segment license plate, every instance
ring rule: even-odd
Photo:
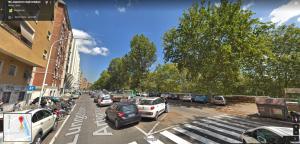
[[[128,117],[132,117],[136,115],[134,114],[129,114]]]

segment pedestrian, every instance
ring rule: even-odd
[[[165,106],[165,112],[168,113],[169,111],[169,105],[167,99],[168,98],[164,98]]]

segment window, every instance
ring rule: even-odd
[[[46,60],[48,56],[47,55],[47,50],[44,50],[43,57],[44,60]]]
[[[268,143],[283,143],[282,138],[276,134],[270,131],[263,129],[259,129],[255,131],[254,134],[255,138],[260,142],[265,143],[263,142]]]
[[[23,101],[25,97],[25,92],[20,92],[19,94],[18,101]]]
[[[23,75],[24,79],[26,79],[26,80],[31,78],[31,70],[27,69],[25,69],[24,73],[24,77]]]
[[[14,65],[10,65],[8,75],[11,76],[15,76],[17,71],[17,67]]]
[[[42,110],[43,114],[43,118],[46,118],[52,115],[49,111],[45,110]]]
[[[50,40],[51,38],[51,32],[49,30],[47,34],[47,39]]]
[[[43,120],[43,112],[41,111],[39,111],[35,113],[32,118],[32,122],[34,123],[40,121],[42,118]]]
[[[1,74],[3,67],[4,63],[3,65],[4,62],[0,60],[0,74]]]
[[[2,102],[5,103],[9,103],[10,98],[11,94],[11,92],[5,92],[3,93]]]

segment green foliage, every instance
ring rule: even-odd
[[[156,60],[156,47],[153,42],[151,42],[148,38],[143,35],[135,35],[131,41],[130,46],[131,46],[131,50],[126,57],[126,63],[127,61],[129,67],[128,71],[130,72],[131,78],[131,84],[130,84],[132,89],[142,89],[141,84],[142,80],[146,78],[148,73],[151,66]]]
[[[111,76],[110,75],[108,71],[106,70],[104,70],[101,74],[99,79],[92,85],[92,89],[110,89],[110,85],[109,80]]]

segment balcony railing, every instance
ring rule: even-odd
[[[32,48],[32,42],[31,42],[24,37],[20,32],[18,32],[10,26],[4,22],[2,22],[1,21],[0,26],[12,35],[18,39],[27,46],[27,47]]]

